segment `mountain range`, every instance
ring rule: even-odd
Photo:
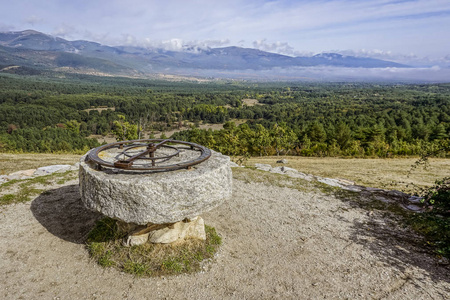
[[[32,30],[14,32],[0,32],[0,70],[4,72],[27,73],[39,72],[46,70],[73,72],[97,73],[112,75],[138,75],[185,73],[197,74],[203,71],[231,72],[283,70],[295,67],[322,67],[327,66],[345,68],[408,68],[408,66],[389,61],[363,57],[345,56],[335,53],[323,53],[312,56],[303,56],[295,57],[262,51],[255,49],[236,47],[213,48],[201,49],[194,47],[186,48],[181,51],[172,51],[156,48],[149,48],[126,46],[108,46],[98,43],[84,40],[70,41]]]

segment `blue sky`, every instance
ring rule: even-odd
[[[450,0],[418,0],[390,1],[380,0],[292,1],[282,0],[278,1],[234,0],[221,1],[205,0],[184,1],[180,0],[71,0],[0,0],[0,31],[32,29],[71,40],[86,39],[109,45],[122,45],[157,46],[169,49],[180,49],[186,45],[218,47],[235,45],[291,55],[307,55],[331,51],[351,55],[368,56],[405,62],[410,61],[450,61]]]

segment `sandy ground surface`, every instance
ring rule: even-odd
[[[84,245],[86,235],[99,215],[86,210],[81,203],[76,179],[38,196],[31,202],[0,207],[0,299],[7,299],[450,299],[450,268],[436,264],[436,259],[417,246],[417,237],[398,227],[396,223],[376,212],[369,212],[350,201],[317,191],[301,191],[264,184],[234,180],[233,197],[218,208],[202,215],[206,223],[215,227],[223,239],[223,244],[214,261],[207,264],[200,273],[162,278],[139,278],[111,269],[105,269],[90,260]]]

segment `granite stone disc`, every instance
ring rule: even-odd
[[[148,223],[160,224],[177,222],[188,218],[193,218],[220,205],[223,201],[231,197],[232,189],[232,173],[229,165],[230,158],[212,150],[211,158],[189,169],[183,169],[167,172],[130,171],[111,168],[103,168],[99,171],[94,162],[87,160],[89,152],[80,159],[79,183],[81,198],[85,206],[90,209],[101,213],[112,218],[126,222],[144,225]],[[177,159],[184,160],[189,160],[190,151],[182,151]]]

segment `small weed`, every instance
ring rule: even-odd
[[[0,197],[0,205],[7,205],[13,203],[15,198],[15,195],[11,194],[7,194]]]
[[[109,258],[112,256],[112,252],[111,251],[107,251],[107,252],[103,254],[103,255],[99,257],[98,262],[102,267],[110,267],[114,265],[114,261],[113,261]]]
[[[56,181],[56,183],[61,185],[66,183],[67,182],[71,180],[73,180],[77,178],[76,176],[71,176],[73,177],[65,177],[60,179]]]
[[[42,189],[38,189],[27,187],[19,191],[16,198],[16,202],[25,202],[29,201],[31,196],[36,195],[42,193],[43,191]]]
[[[2,189],[5,188],[9,187],[15,184],[21,180],[15,179],[12,180],[8,181],[0,185],[0,186]]]
[[[183,267],[181,263],[172,258],[162,262],[162,269],[163,269],[172,273],[180,273],[183,269]]]
[[[138,246],[126,247],[122,245],[122,237],[117,231],[116,221],[110,218],[104,218],[97,222],[95,226],[88,235],[87,244],[87,248],[92,258],[103,267],[115,267],[125,272],[139,276],[156,276],[195,272],[200,270],[200,263],[206,259],[212,258],[219,248],[222,242],[221,238],[217,234],[214,228],[209,226],[205,226],[206,236],[206,241],[198,240],[188,240],[176,242],[172,244],[146,244]]]
[[[210,239],[210,243],[213,245],[221,245],[222,243],[222,239],[219,235],[218,236],[214,227],[211,227],[207,225],[205,225],[205,230]]]
[[[37,184],[48,185],[52,183],[51,179],[55,178],[54,177],[53,175],[48,175],[44,176],[40,176],[33,178],[27,180],[27,184]]]
[[[203,253],[200,251],[194,254],[194,258],[198,261],[202,261],[204,258]]]
[[[123,267],[124,271],[128,273],[134,274],[137,276],[151,276],[152,273],[150,269],[146,264],[137,262],[134,262],[130,260],[128,260],[124,263]]]

